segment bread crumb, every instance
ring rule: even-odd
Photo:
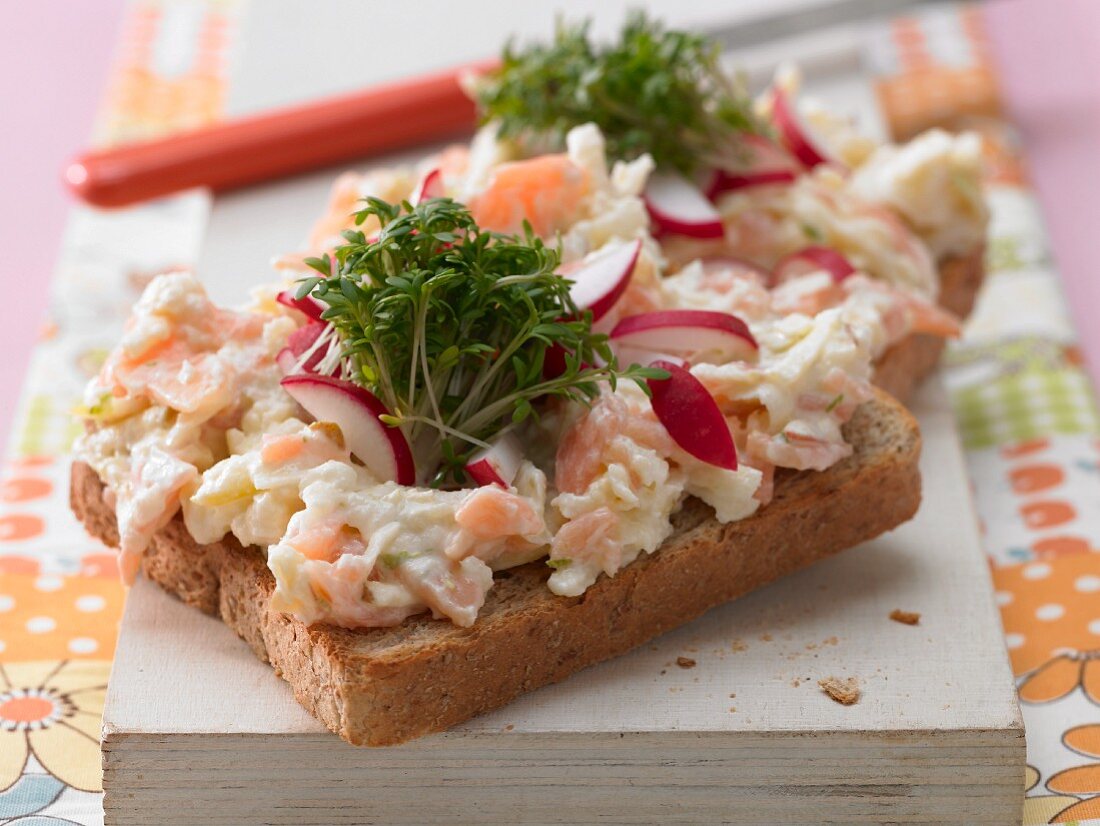
[[[515,728],[514,724],[509,724],[504,727],[504,731],[511,731]]]
[[[771,634],[765,633],[760,636],[760,640],[764,642],[770,642],[773,638]]]
[[[836,646],[838,643],[838,639],[835,635],[825,639],[822,644],[827,645]]]
[[[735,692],[732,692],[728,695],[730,699],[736,698],[736,694]]]
[[[665,675],[667,672],[667,670],[666,669],[662,669],[660,672],[661,675]]]
[[[904,611],[900,609],[894,609],[889,615],[890,619],[896,622],[910,626],[919,624],[921,617],[920,612],[914,612]]]
[[[675,663],[680,667],[686,669],[692,668],[696,666],[696,660],[688,657],[678,656]]]
[[[798,678],[794,678],[791,682],[791,686],[795,688],[796,688],[800,687],[801,683],[801,682]]]
[[[819,680],[818,684],[827,695],[836,702],[846,706],[854,704],[859,701],[861,694],[856,678],[852,677],[843,679],[832,676]]]
[[[731,647],[732,652],[739,652],[743,651],[747,649],[747,645],[739,639],[737,639],[732,642]]]
[[[732,713],[736,713],[737,709],[736,708],[731,706],[729,709],[729,712]]]

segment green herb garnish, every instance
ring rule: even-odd
[[[404,551],[396,553],[382,553],[379,558],[383,565],[388,568],[393,569],[398,567],[413,556],[410,552]]]
[[[950,178],[953,185],[966,199],[976,202],[980,202],[982,198],[980,189],[980,185],[967,176],[956,169],[950,170]]]
[[[718,45],[696,34],[667,30],[638,11],[628,15],[617,42],[597,45],[590,39],[588,22],[570,26],[559,22],[552,42],[517,49],[510,43],[503,52],[501,67],[477,81],[475,95],[484,122],[498,121],[501,137],[533,142],[534,146],[560,145],[569,129],[592,121],[603,131],[611,158],[632,159],[648,151],[659,167],[674,169],[688,176],[701,166],[724,166],[743,157],[737,138],[738,132],[764,130],[753,114],[751,101],[740,82],[720,68]]]
[[[555,559],[547,559],[546,564],[549,567],[556,570],[567,567],[572,564],[572,560],[568,558],[557,558]]]
[[[93,417],[103,415],[109,411],[113,400],[113,394],[109,391],[101,393],[97,399],[96,403],[87,409],[87,414]]]
[[[325,276],[305,278],[298,288],[299,297],[310,293],[329,306],[321,316],[332,324],[342,346],[319,367],[362,385],[378,396],[392,413],[385,422],[401,427],[414,453],[419,477],[435,484],[464,480],[462,469],[469,452],[537,413],[533,403],[550,395],[585,402],[598,396],[601,384],[629,378],[647,390],[645,379],[665,377],[665,372],[635,365],[620,369],[604,335],[591,331],[591,313],[578,311],[569,294],[569,280],[555,273],[560,255],[525,227],[525,238],[480,231],[466,207],[449,199],[432,199],[414,206],[367,198],[365,207],[355,214],[356,226],[375,216],[383,229],[369,240],[361,230],[349,230],[334,255],[306,262]],[[562,354],[560,370],[548,378],[543,366],[551,347]]]
[[[839,406],[843,402],[844,398],[844,394],[840,394],[831,400],[831,401],[826,408],[825,407],[826,412],[831,412]]]
[[[824,235],[821,230],[811,224],[801,223],[801,229],[804,235],[811,241],[820,242],[824,241]]]

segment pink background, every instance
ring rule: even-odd
[[[104,88],[124,6],[123,0],[33,0],[6,5],[0,30],[0,194],[0,237],[4,256],[0,269],[0,295],[4,296],[0,336],[0,455],[6,452],[8,435],[30,354],[46,314],[49,285],[67,215],[68,201],[61,187],[59,173],[65,159],[79,150],[87,141]]]
[[[6,298],[0,334],[0,451],[4,450],[29,355],[46,311],[49,277],[54,265],[68,207],[59,183],[59,171],[65,159],[85,144],[102,94],[124,4],[123,0],[37,0],[9,6],[0,29],[0,110],[7,120],[0,129],[0,220],[5,258],[0,274],[0,291]],[[1095,242],[1100,236],[1097,207],[1100,202],[1100,8],[1098,0],[997,0],[988,5],[990,25],[1004,83],[1004,95],[1023,130],[1033,175],[1042,201],[1068,297],[1095,382],[1100,362],[1100,279],[1096,272]]]
[[[1002,82],[1002,93],[1023,134],[1030,170],[1038,191],[1070,309],[1084,349],[1094,386],[1100,385],[1100,278],[1097,271],[1100,234],[1100,10],[1098,0],[1003,0],[989,4],[989,25]]]

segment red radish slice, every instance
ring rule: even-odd
[[[670,374],[668,379],[647,379],[650,390],[652,406],[659,420],[679,447],[700,461],[730,470],[736,470],[738,466],[736,447],[726,421],[714,399],[704,385],[686,369],[670,361],[657,360],[651,366],[665,370]]]
[[[302,298],[297,298],[294,290],[285,290],[276,295],[276,301],[285,306],[301,311],[310,318],[314,320],[320,320],[322,312],[326,309],[325,305],[310,295],[303,296]]]
[[[328,376],[300,374],[283,377],[281,384],[288,394],[318,421],[332,422],[339,426],[346,444],[351,452],[363,462],[373,475],[384,481],[394,481],[402,485],[415,485],[415,464],[409,445],[400,429],[383,423],[379,417],[390,414],[384,404],[369,391],[350,382]]]
[[[774,283],[778,284],[797,277],[820,271],[827,271],[832,277],[835,283],[840,283],[857,270],[843,255],[830,248],[821,246],[810,246],[784,257],[778,262],[774,270]]]
[[[285,374],[289,374],[304,354],[312,348],[317,340],[329,325],[325,323],[314,321],[294,331],[288,338],[287,346],[276,355],[276,361]],[[323,348],[318,348],[306,361],[302,366],[302,372],[313,372],[326,353]]]
[[[427,199],[445,197],[445,191],[442,171],[437,167],[428,172],[416,187],[409,201],[414,206]]]
[[[289,334],[287,345],[295,355],[300,356],[310,349],[329,325],[323,322],[311,322]]]
[[[748,173],[729,173],[718,169],[708,185],[706,192],[706,197],[713,201],[724,193],[753,187],[777,184],[790,184],[796,180],[798,174],[789,170],[776,170]]]
[[[554,343],[548,347],[544,355],[543,370],[543,378],[550,379],[556,378],[564,373],[566,369],[566,358],[567,352],[561,345]]]
[[[811,169],[820,164],[833,162],[824,148],[824,143],[815,136],[810,126],[804,121],[795,104],[782,89],[776,88],[773,94],[773,118],[786,146],[806,167]]]
[[[555,378],[563,374],[566,370],[566,359],[571,353],[559,344],[555,343],[546,348],[544,357],[542,374],[545,379],[550,379]],[[579,365],[581,369],[587,369],[593,365],[583,362]]]
[[[291,351],[289,347],[284,347],[277,353],[275,361],[284,375],[288,375],[294,372],[298,357]]]
[[[580,262],[560,268],[558,273],[573,282],[569,293],[578,309],[591,311],[595,321],[606,315],[627,289],[641,249],[641,240],[626,244],[622,244],[607,251],[600,251],[595,255]]]
[[[692,183],[681,176],[668,174],[655,174],[648,180],[643,197],[651,219],[660,231],[698,238],[721,238],[725,231],[718,213],[705,195]]]
[[[496,484],[506,489],[510,487],[516,476],[523,460],[523,451],[518,439],[513,434],[508,433],[494,441],[489,448],[480,450],[474,453],[465,467],[465,471],[480,485]]]
[[[771,184],[787,184],[793,182],[801,171],[801,164],[786,150],[762,135],[746,134],[741,137],[741,143],[747,156],[743,164],[716,170],[711,179],[705,194],[711,201],[725,192],[750,187]]]
[[[655,311],[627,317],[621,320],[610,334],[612,341],[629,347],[645,349],[651,352],[685,354],[717,351],[727,358],[741,360],[755,357],[758,346],[746,323],[732,314],[712,311],[687,309],[683,310]]]

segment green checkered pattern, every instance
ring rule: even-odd
[[[1100,422],[1087,375],[1079,368],[1068,366],[1055,370],[1030,370],[956,390],[951,395],[964,446],[969,450],[1057,434],[1100,434]]]
[[[11,448],[11,455],[16,457],[61,455],[68,452],[73,442],[81,430],[81,423],[72,413],[73,403],[66,404],[53,396],[41,394],[28,398],[17,421]]]

